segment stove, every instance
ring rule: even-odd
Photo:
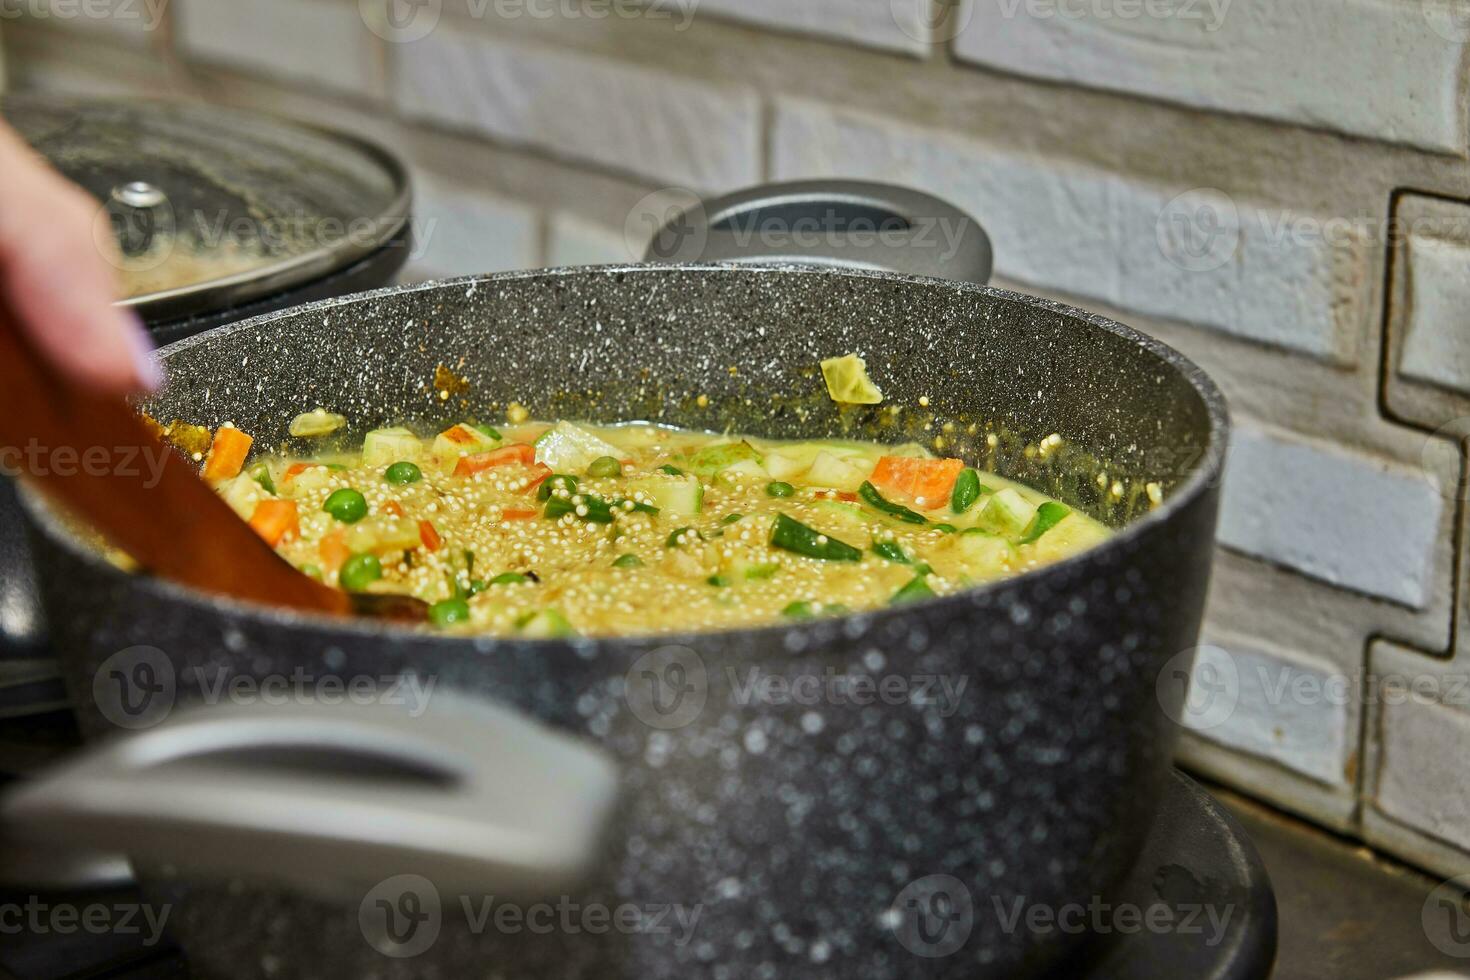
[[[1470,977],[1470,964],[1438,951],[1426,937],[1420,918],[1435,881],[1413,870],[1376,856],[1361,847],[1176,771],[1160,798],[1158,819],[1131,876],[1111,896],[1057,912],[1054,927],[1082,932],[1073,955],[1054,972],[1058,980],[1182,980],[1317,980],[1380,980],[1433,970]],[[147,917],[145,903],[115,866],[106,862],[48,863],[42,874],[64,880],[65,887],[26,887],[19,855],[6,854],[0,870],[10,881],[0,892],[0,980],[183,980],[191,975],[185,957]],[[70,714],[60,711],[23,719],[0,719],[0,771],[8,781],[58,760],[79,742]],[[84,928],[87,915],[116,928]],[[1155,905],[1167,910],[1168,919],[1148,919]]]

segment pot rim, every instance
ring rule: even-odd
[[[285,628],[325,631],[353,639],[412,638],[417,642],[461,645],[480,653],[502,646],[548,650],[571,647],[642,650],[650,645],[692,645],[706,638],[744,635],[755,641],[798,635],[819,639],[834,630],[855,638],[899,617],[954,611],[1022,584],[1061,581],[1108,551],[1124,548],[1170,521],[1216,485],[1223,468],[1231,426],[1224,395],[1205,371],[1173,347],[1115,320],[1046,298],[985,285],[862,269],[834,269],[800,265],[755,265],[739,263],[652,264],[626,263],[537,269],[467,276],[380,288],[274,311],[200,333],[160,348],[158,355],[164,362],[173,355],[238,331],[255,330],[288,315],[304,315],[403,294],[459,286],[476,287],[526,279],[596,275],[725,272],[869,279],[940,287],[1031,306],[1056,313],[1119,337],[1142,348],[1185,379],[1204,404],[1209,420],[1209,439],[1192,472],[1159,507],[1123,525],[1103,543],[1046,566],[948,594],[906,604],[802,622],[716,630],[549,639],[435,633],[420,627],[286,609],[204,592],[168,580],[119,569],[75,534],[42,494],[20,481],[18,497],[24,510],[53,543],[101,573],[132,578],[132,587],[145,589],[164,600],[211,612],[221,611]]]

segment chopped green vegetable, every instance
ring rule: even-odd
[[[706,579],[707,584],[719,588],[726,587],[731,584],[731,580],[726,577],[719,575],[714,575]]]
[[[622,466],[618,459],[611,456],[604,456],[592,461],[587,470],[587,475],[592,478],[615,478],[622,476]]]
[[[922,515],[904,506],[893,503],[884,498],[871,482],[864,481],[857,492],[861,499],[875,509],[883,513],[908,523],[919,524],[927,524],[928,520]]]
[[[702,512],[705,489],[696,476],[681,474],[673,480],[663,475],[651,477],[633,482],[630,488],[652,499],[660,509],[676,516],[695,516]]]
[[[497,441],[503,441],[503,436],[498,430],[487,424],[477,423],[472,425],[472,428],[491,439]]]
[[[486,585],[490,586],[528,584],[533,580],[530,577],[522,573],[510,572],[506,572],[492,578]]]
[[[333,492],[326,500],[323,506],[323,510],[341,522],[349,524],[355,523],[367,515],[368,506],[364,496],[358,491],[347,487]]]
[[[946,523],[941,523],[933,526],[933,530],[939,531],[946,534],[955,534],[959,529],[954,525]]]
[[[601,524],[611,524],[614,520],[614,514],[610,503],[597,495],[585,493],[577,493],[568,498],[559,496],[551,496],[546,503],[544,514],[546,518],[557,519],[569,514],[585,522]]]
[[[617,457],[619,450],[590,431],[573,423],[564,421],[558,423],[535,441],[536,459],[558,471],[567,472],[584,472],[598,458],[606,456]]]
[[[538,487],[537,499],[544,502],[550,498],[556,490],[564,490],[569,493],[575,493],[579,484],[579,477],[565,474],[552,474]]]
[[[693,527],[681,527],[672,532],[666,540],[666,547],[672,549],[695,540],[700,541],[705,541],[703,534]]]
[[[744,576],[747,581],[758,581],[771,579],[780,571],[781,567],[779,563],[763,563],[749,566],[745,569]]]
[[[835,402],[849,404],[880,404],[883,400],[882,393],[870,379],[864,359],[854,353],[841,357],[821,360],[821,368],[829,396]]]
[[[951,496],[951,510],[957,514],[964,514],[974,505],[986,489],[981,485],[977,471],[972,468],[964,468],[957,477]]]
[[[873,553],[889,561],[902,564],[911,564],[910,558],[897,543],[889,541],[876,541],[872,546]]]
[[[1034,542],[1071,514],[1071,507],[1058,503],[1049,501],[1042,504],[1020,540],[1020,544],[1029,544]]]
[[[773,481],[767,485],[766,490],[767,495],[773,498],[789,498],[795,494],[795,488],[792,484],[781,481]]]
[[[666,464],[658,467],[658,471],[673,476],[684,476],[684,471],[672,465]]]
[[[621,510],[627,512],[648,514],[656,517],[661,513],[660,508],[628,498],[614,498],[612,505],[615,510]]]
[[[778,514],[774,523],[770,540],[771,546],[816,559],[836,561],[860,561],[863,555],[860,550],[839,540],[828,536],[783,514]]]
[[[726,526],[737,523],[743,519],[745,515],[738,513],[731,513],[722,518],[720,522],[721,524]]]
[[[833,603],[824,603],[808,600],[791,602],[782,611],[782,615],[796,619],[811,619],[823,615],[839,615],[848,613],[847,607],[841,604]]]
[[[529,637],[548,639],[575,636],[576,632],[562,613],[553,609],[547,609],[523,617],[516,623],[522,634]]]
[[[755,472],[762,473],[759,467],[762,457],[748,442],[741,442],[705,447],[697,452],[687,460],[689,469],[700,475],[708,477],[742,463],[755,463]]]
[[[438,627],[445,627],[466,622],[470,620],[470,607],[464,599],[453,598],[430,605],[428,616],[431,623]]]
[[[390,484],[399,485],[407,485],[417,482],[422,479],[422,472],[419,466],[411,462],[401,461],[389,466],[385,472],[385,478]]]
[[[311,563],[307,563],[300,567],[301,573],[318,581],[322,580],[323,576],[322,570],[318,565]]]
[[[325,411],[321,407],[312,411],[298,415],[291,422],[288,429],[290,435],[294,437],[317,437],[329,434],[346,425],[346,419],[342,415]]]
[[[1037,507],[1012,488],[1006,488],[990,496],[985,507],[980,513],[980,524],[987,529],[1006,535],[1019,535],[1029,524],[1037,511]]]
[[[268,466],[263,462],[252,465],[248,471],[248,476],[264,490],[273,495],[277,494],[277,489]]]
[[[931,598],[936,595],[923,575],[918,575],[895,593],[889,604],[900,604],[921,599]]]
[[[343,588],[352,591],[360,591],[383,576],[380,560],[372,553],[359,553],[351,556],[344,562],[339,573],[339,580]]]
[[[403,426],[369,431],[364,438],[362,463],[371,467],[384,466],[399,460],[412,460],[418,457],[422,449],[421,441],[408,429]]]
[[[612,563],[615,568],[632,568],[643,567],[644,563],[641,558],[635,554],[629,553],[621,556]]]

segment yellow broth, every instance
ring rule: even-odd
[[[1058,561],[1103,541],[1111,533],[1099,523],[1013,481],[934,458],[921,447],[826,441],[784,442],[636,424],[614,426],[531,422],[496,429],[460,424],[427,438],[399,429],[371,433],[361,452],[302,460],[266,456],[217,486],[222,496],[293,564],[335,586],[410,594],[434,605],[435,625],[453,631],[525,636],[616,635],[748,627],[861,610],[946,594]],[[286,514],[286,529],[261,517]]]

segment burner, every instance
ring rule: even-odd
[[[1252,842],[1237,821],[1197,783],[1176,771],[1164,789],[1153,829],[1130,876],[1109,903],[1098,903],[1098,912],[1089,911],[1089,923],[1103,922],[1055,977],[1085,980],[1155,980],[1187,977],[1193,980],[1260,980],[1270,975],[1276,951],[1277,931],[1276,901],[1267,872]],[[1172,927],[1160,920],[1151,929],[1147,915],[1151,905],[1168,910]]]

